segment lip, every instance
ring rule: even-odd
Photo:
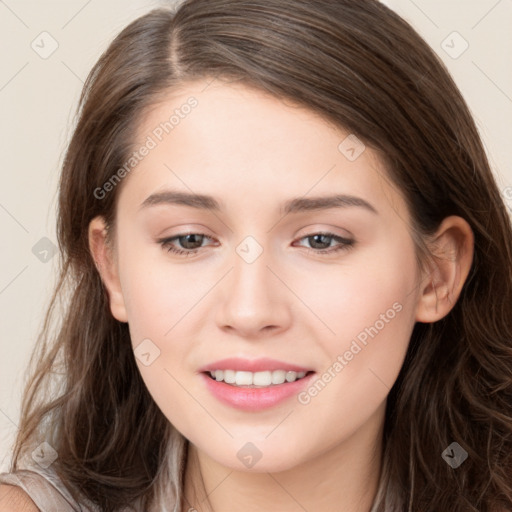
[[[225,358],[227,359],[218,360],[199,369],[199,372],[206,372],[218,370],[251,371],[249,372],[269,371],[282,370],[300,372],[305,372],[314,371],[310,368],[307,368],[286,362],[268,358],[252,359],[254,360],[239,358]]]
[[[286,382],[282,384],[259,388],[246,388],[233,386],[224,382],[212,379],[209,373],[201,373],[200,375],[209,391],[221,402],[240,410],[256,412],[273,407],[296,395],[309,384],[316,372],[312,371],[301,379],[291,382]]]

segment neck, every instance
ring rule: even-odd
[[[349,438],[328,450],[284,471],[259,473],[235,470],[221,465],[190,442],[188,451],[184,490],[185,498],[183,512],[233,512],[243,510],[247,512],[275,512],[300,512],[318,510],[325,512],[370,512],[379,484],[382,449],[382,431],[385,407],[383,407],[363,426]]]

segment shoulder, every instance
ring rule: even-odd
[[[39,510],[32,500],[24,490],[17,486],[4,484],[0,484],[0,512],[39,512]]]

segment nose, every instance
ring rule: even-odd
[[[245,338],[255,338],[277,333],[286,330],[291,322],[291,303],[293,296],[284,283],[286,279],[279,275],[279,264],[271,256],[270,251],[265,249],[253,262],[237,253],[233,257],[233,268],[222,281],[216,318],[219,328]]]

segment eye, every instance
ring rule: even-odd
[[[201,247],[202,242],[206,238],[210,239],[212,238],[204,234],[196,233],[188,233],[186,234],[181,234],[171,238],[162,239],[158,241],[162,247],[167,249],[169,252],[181,255],[190,255],[198,252],[197,246]],[[173,245],[174,241],[178,241],[185,249],[185,250],[178,248]]]
[[[352,248],[355,244],[355,240],[342,237],[329,232],[321,232],[305,236],[298,240],[307,240],[312,247],[311,248],[305,247],[309,252],[311,251],[317,254],[329,254]],[[170,253],[187,256],[197,253],[202,246],[205,239],[214,240],[206,234],[196,233],[183,233],[170,238],[161,239],[157,242]],[[331,246],[332,241],[336,241],[338,245]],[[179,243],[182,248],[176,247],[175,243]]]
[[[352,248],[355,244],[355,240],[342,237],[329,232],[321,232],[308,235],[299,240],[307,240],[312,247],[311,249],[306,247],[308,252],[312,251],[317,254],[329,254]],[[339,244],[332,247],[330,243],[336,240]]]

